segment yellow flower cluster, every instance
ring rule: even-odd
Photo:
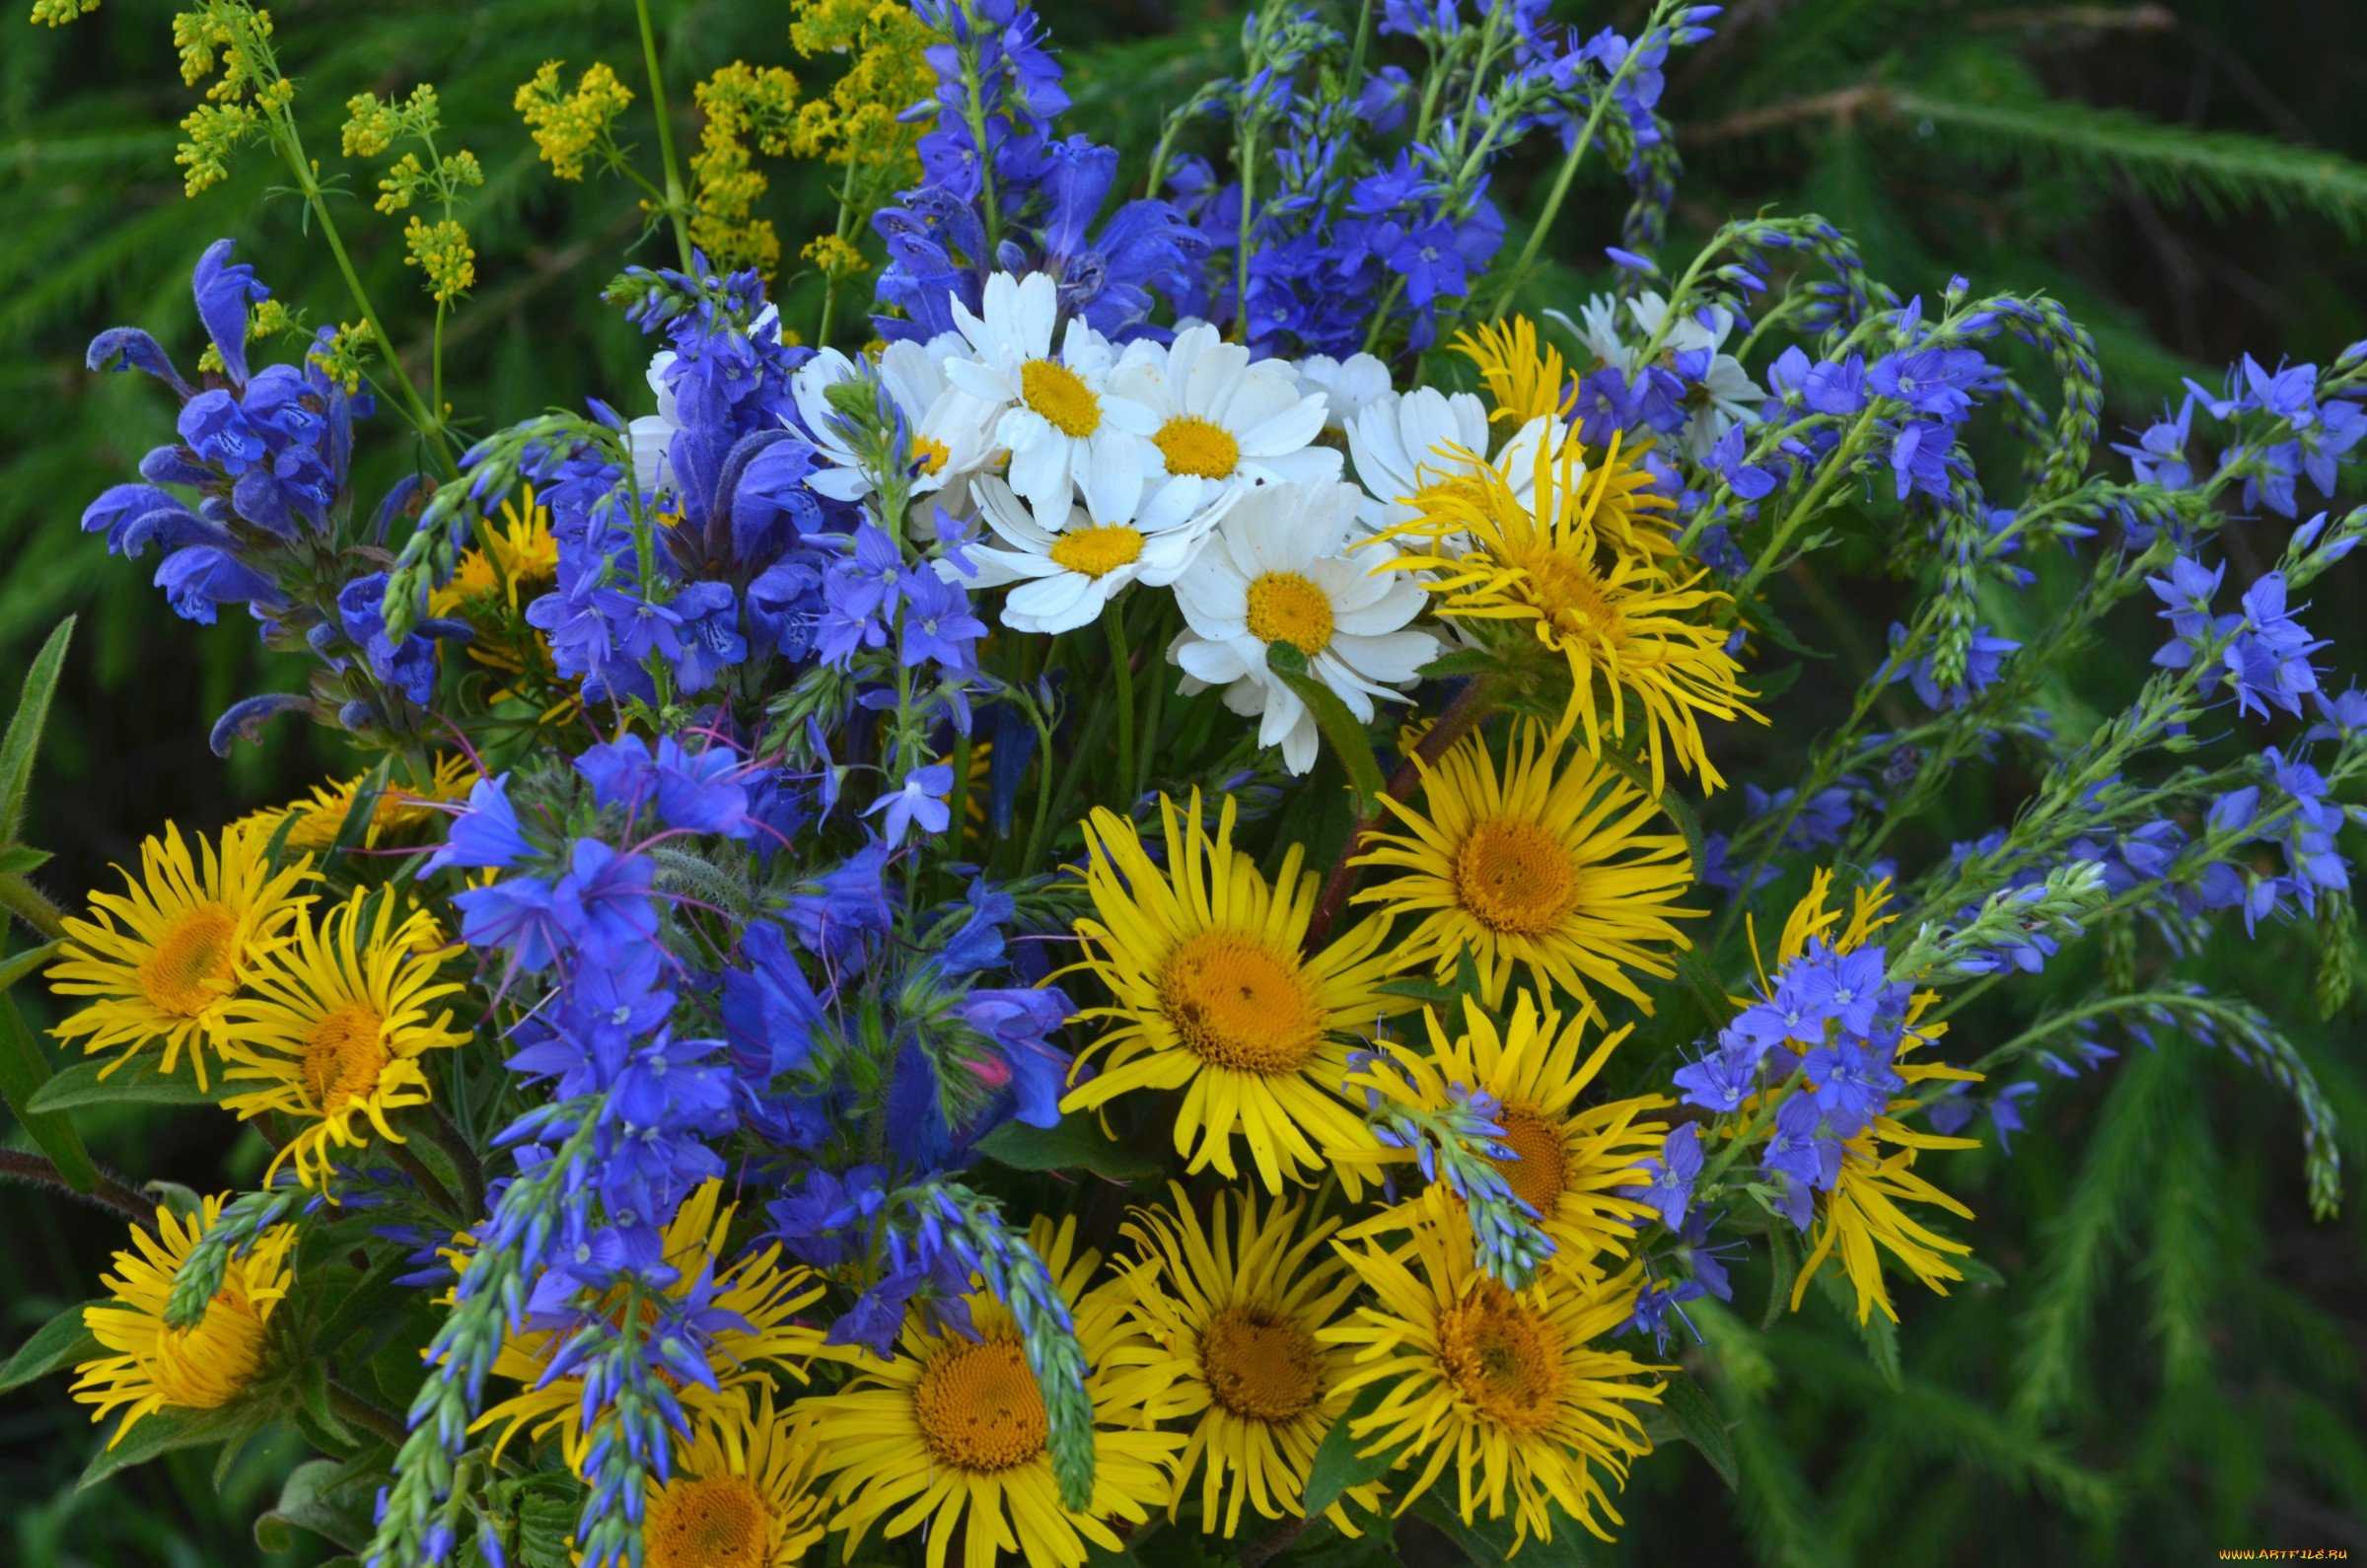
[[[440,306],[466,293],[475,283],[474,252],[465,227],[450,218],[429,225],[413,214],[403,231],[406,245],[405,265],[419,267],[432,297]]]
[[[307,363],[317,368],[350,394],[358,391],[363,379],[365,358],[371,344],[371,333],[367,321],[349,323],[338,323],[325,343],[317,344],[307,352]]]
[[[83,16],[91,14],[99,8],[100,0],[34,0],[31,19],[35,24],[54,28],[63,27]]]
[[[425,199],[441,207],[442,218],[430,223],[413,214],[405,227],[406,265],[418,267],[431,295],[440,306],[466,293],[475,283],[474,252],[466,229],[452,213],[461,192],[484,184],[483,169],[473,153],[465,148],[443,155],[436,150],[435,136],[442,128],[440,103],[432,84],[420,84],[402,102],[360,93],[349,100],[340,145],[348,158],[380,159],[401,141],[417,142],[387,167],[377,181],[376,211],[393,216]]]
[[[560,179],[577,182],[584,177],[586,157],[597,149],[605,152],[612,148],[612,126],[617,116],[633,100],[633,95],[607,64],[597,61],[582,72],[572,93],[563,90],[560,82],[561,60],[544,61],[532,79],[518,87],[512,106],[528,125],[540,157]]]
[[[900,111],[927,97],[935,81],[924,52],[938,36],[909,6],[897,0],[796,0],[790,41],[803,57],[850,56],[848,68],[825,96],[812,98],[799,107],[791,148],[795,156],[856,166],[858,190],[884,193],[912,183],[920,174],[915,150],[921,126],[900,121]]]
[[[796,78],[782,67],[753,67],[737,60],[698,85],[694,93],[703,117],[700,146],[690,161],[696,210],[690,226],[691,238],[720,267],[753,267],[768,275],[776,268],[782,249],[771,220],[755,216],[754,208],[770,181],[754,165],[754,151],[776,158],[787,152],[799,90]]]

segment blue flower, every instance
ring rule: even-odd
[[[914,821],[928,834],[943,833],[950,821],[950,810],[946,798],[954,784],[951,764],[936,763],[911,770],[897,789],[882,796],[863,813],[867,817],[887,813],[884,834],[889,845],[900,844]]]
[[[507,948],[518,967],[532,973],[547,968],[572,938],[557,912],[549,884],[536,877],[513,877],[483,888],[468,890],[455,895],[454,904],[463,911],[462,939],[480,949]]]
[[[1651,1206],[1660,1214],[1663,1224],[1673,1232],[1683,1226],[1691,1203],[1693,1186],[1703,1166],[1698,1123],[1686,1122],[1672,1130],[1665,1136],[1661,1156],[1646,1161],[1642,1168],[1651,1178],[1643,1187],[1631,1189],[1628,1195]]]
[[[646,856],[623,855],[599,840],[586,838],[574,841],[569,870],[551,891],[550,904],[570,942],[595,963],[614,963],[655,938],[659,914],[650,893],[656,867]]]
[[[506,794],[508,772],[494,777],[477,779],[471,786],[466,809],[454,817],[444,844],[433,853],[416,874],[421,879],[446,868],[509,868],[532,852]]]

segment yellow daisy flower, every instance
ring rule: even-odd
[[[1265,1519],[1295,1518],[1317,1449],[1350,1401],[1340,1387],[1348,1369],[1348,1353],[1321,1345],[1316,1333],[1333,1322],[1356,1287],[1343,1264],[1323,1248],[1339,1222],[1312,1222],[1304,1205],[1278,1200],[1261,1215],[1255,1192],[1221,1191],[1214,1202],[1211,1228],[1204,1228],[1180,1184],[1171,1184],[1172,1209],[1137,1208],[1123,1229],[1138,1254],[1119,1263],[1129,1318],[1158,1348],[1142,1370],[1151,1387],[1172,1391],[1173,1413],[1189,1422],[1187,1442],[1178,1459],[1169,1516],[1175,1518],[1197,1472],[1201,1532],[1235,1535],[1247,1504]],[[1360,1533],[1346,1508],[1335,1502],[1324,1516],[1348,1535]],[[1349,1493],[1367,1511],[1377,1511],[1383,1492],[1376,1484]]]
[[[1522,424],[1536,418],[1566,419],[1576,403],[1578,390],[1558,349],[1543,341],[1531,319],[1515,316],[1499,323],[1491,322],[1458,332],[1449,347],[1474,363],[1494,406],[1489,419]]]
[[[453,1027],[449,1008],[430,1018],[430,1004],[464,990],[459,982],[437,981],[435,961],[417,952],[435,933],[435,921],[422,910],[396,919],[394,894],[380,892],[374,919],[362,924],[369,895],[359,891],[320,920],[300,915],[291,942],[261,961],[249,977],[249,991],[225,1006],[220,1037],[227,1061],[225,1105],[244,1120],[271,1110],[286,1114],[296,1126],[266,1171],[265,1183],[292,1158],[301,1184],[319,1187],[329,1174],[330,1149],[366,1146],[373,1132],[392,1143],[405,1141],[389,1119],[389,1112],[428,1104],[433,1097],[420,1057],[429,1050],[459,1046],[471,1036]]]
[[[296,1239],[294,1226],[272,1226],[226,1265],[220,1287],[195,1325],[184,1330],[168,1326],[164,1315],[174,1278],[204,1231],[217,1221],[228,1194],[203,1198],[199,1214],[186,1222],[160,1205],[155,1234],[135,1226],[131,1232],[133,1249],[114,1253],[114,1274],[101,1276],[111,1299],[84,1308],[84,1325],[109,1355],[77,1365],[73,1399],[94,1405],[94,1423],[120,1407],[125,1414],[107,1444],[113,1449],[143,1417],[164,1409],[210,1410],[229,1404],[251,1385],[262,1367],[266,1324],[291,1286],[288,1256]]]
[[[816,1457],[814,1445],[786,1412],[776,1412],[772,1386],[759,1384],[753,1405],[746,1393],[735,1394],[674,1456],[672,1477],[645,1496],[642,1532],[644,1568],[788,1568],[802,1561],[825,1533],[824,1499],[811,1486]]]
[[[1812,1278],[1835,1252],[1854,1291],[1861,1324],[1878,1309],[1895,1323],[1899,1319],[1883,1277],[1882,1252],[1889,1251],[1925,1286],[1942,1296],[1964,1273],[1951,1259],[1972,1254],[1972,1246],[1932,1230],[1915,1220],[1907,1204],[1931,1205],[1971,1220],[1973,1212],[1913,1170],[1920,1152],[1978,1148],[1979,1140],[1914,1130],[1903,1120],[1922,1108],[1914,1091],[1922,1084],[1938,1081],[1977,1082],[1982,1075],[1937,1062],[1911,1062],[1908,1055],[1946,1033],[1946,1024],[1917,1024],[1938,996],[1926,990],[1912,995],[1894,1067],[1908,1089],[1856,1137],[1845,1142],[1840,1172],[1832,1191],[1819,1193],[1810,1251],[1795,1280],[1790,1307],[1797,1312]],[[1829,902],[1832,872],[1821,868],[1788,917],[1777,947],[1777,968],[1802,956],[1812,938],[1822,939],[1841,954],[1861,948],[1897,917],[1888,911],[1889,881],[1856,889],[1847,920]],[[1749,1126],[1774,1104],[1757,1095],[1746,1102],[1738,1125]]]
[[[1399,874],[1354,894],[1355,903],[1379,903],[1393,916],[1415,916],[1417,922],[1397,948],[1399,968],[1428,964],[1437,976],[1452,976],[1469,951],[1490,1003],[1500,1003],[1518,966],[1542,993],[1554,985],[1582,1001],[1603,985],[1650,1012],[1650,1003],[1630,972],[1665,978],[1676,971],[1664,953],[1691,946],[1675,922],[1705,913],[1679,903],[1692,886],[1693,868],[1685,838],[1665,830],[1655,802],[1619,773],[1551,740],[1541,723],[1522,723],[1500,770],[1482,735],[1468,735],[1431,763],[1412,753],[1423,780],[1419,806],[1383,799],[1405,831],[1368,833],[1369,849],[1352,864],[1397,869]]]
[[[1483,1091],[1497,1100],[1504,1143],[1518,1158],[1498,1164],[1512,1191],[1538,1211],[1540,1229],[1555,1244],[1548,1267],[1594,1286],[1625,1255],[1635,1222],[1653,1219],[1654,1208],[1624,1192],[1649,1183],[1641,1163],[1659,1153],[1667,1125],[1649,1114],[1672,1104],[1665,1096],[1642,1096],[1583,1106],[1578,1101],[1633,1027],[1614,1030],[1587,1048],[1585,1014],[1564,1017],[1523,992],[1501,1030],[1491,1012],[1466,999],[1461,1033],[1451,1034],[1435,1013],[1425,1010],[1429,1049],[1426,1056],[1402,1046],[1387,1045],[1352,1082],[1399,1103],[1440,1110],[1456,1103],[1455,1089]],[[1442,1183],[1429,1183],[1417,1194],[1342,1233],[1347,1240],[1383,1235],[1424,1224],[1463,1227],[1462,1200]],[[1342,1151],[1337,1170],[1352,1195],[1387,1164],[1411,1161],[1407,1151]]]
[[[56,995],[93,999],[54,1028],[53,1034],[91,1054],[121,1048],[101,1076],[111,1074],[151,1043],[162,1043],[161,1075],[172,1075],[185,1047],[200,1090],[209,1087],[207,1050],[215,1048],[225,1007],[256,961],[285,944],[289,925],[312,896],[296,891],[312,877],[310,857],[275,873],[264,858],[265,836],[232,826],[221,833],[219,847],[199,836],[195,858],[176,826],[168,822],[163,835],[143,841],[139,878],[117,867],[126,884],[125,893],[91,892],[92,919],[65,919],[66,944],[45,976]]]
[[[1349,1059],[1341,1034],[1361,1035],[1412,1004],[1380,989],[1395,961],[1384,949],[1388,921],[1370,918],[1308,958],[1301,951],[1316,902],[1318,876],[1302,869],[1303,849],[1292,845],[1270,890],[1249,855],[1233,847],[1236,804],[1226,797],[1214,838],[1206,832],[1197,790],[1184,813],[1162,796],[1167,866],[1152,861],[1129,820],[1097,809],[1086,827],[1087,885],[1096,916],[1076,922],[1086,968],[1106,984],[1113,1003],[1082,1010],[1075,1021],[1111,1026],[1078,1056],[1078,1068],[1102,1057],[1099,1075],[1078,1081],[1062,1103],[1063,1111],[1089,1110],[1140,1090],[1183,1090],[1173,1136],[1191,1173],[1210,1168],[1236,1178],[1233,1136],[1243,1134],[1259,1177],[1271,1192],[1326,1162],[1322,1149],[1352,1146],[1365,1136],[1361,1118],[1338,1099]]]
[[[460,753],[442,753],[434,759],[430,780],[417,786],[390,779],[379,793],[363,830],[362,843],[372,848],[388,837],[403,837],[429,824],[449,820],[438,805],[463,800],[480,775],[474,763]],[[259,835],[258,842],[268,842],[284,819],[291,822],[283,844],[289,850],[325,851],[333,845],[368,775],[357,774],[347,779],[315,786],[306,798],[251,814],[238,824]]]
[[[477,528],[479,543],[463,552],[449,581],[430,596],[430,614],[466,620],[479,634],[466,646],[469,659],[483,666],[517,675],[550,669],[547,646],[523,619],[524,607],[556,585],[559,555],[547,508],[538,504],[531,484],[502,506],[500,519],[480,518]]]
[[[796,1415],[821,1436],[819,1464],[830,1473],[831,1530],[846,1532],[843,1554],[851,1559],[875,1525],[891,1539],[926,1527],[928,1568],[943,1568],[958,1539],[964,1568],[991,1568],[1006,1557],[1022,1558],[1033,1568],[1079,1568],[1094,1547],[1115,1552],[1123,1544],[1111,1523],[1138,1526],[1169,1499],[1168,1469],[1184,1440],[1153,1425],[1162,1414],[1136,1371],[1148,1350],[1110,1289],[1088,1291],[1101,1254],[1074,1248],[1075,1221],[1038,1217],[1028,1236],[1071,1309],[1088,1367],[1086,1389],[1094,1406],[1094,1482],[1089,1508],[1072,1511],[1061,1500],[1048,1450],[1049,1420],[1013,1316],[987,1291],[966,1297],[975,1338],[930,1326],[908,1315],[893,1361],[862,1355],[857,1376],[845,1389],[800,1400]]]
[[[810,1360],[839,1355],[824,1343],[823,1330],[793,1320],[796,1315],[822,1298],[825,1286],[803,1265],[783,1263],[777,1243],[725,1267],[720,1262],[736,1207],[720,1204],[723,1184],[719,1177],[702,1183],[684,1199],[661,1235],[662,1259],[679,1275],[667,1294],[685,1297],[711,1272],[716,1281],[710,1305],[742,1319],[748,1326],[722,1328],[711,1337],[709,1359],[721,1387],[713,1391],[694,1382],[674,1389],[694,1435],[729,1419],[740,1389],[768,1380],[767,1367],[779,1368],[803,1383]],[[523,1429],[534,1442],[556,1432],[567,1466],[580,1472],[588,1442],[578,1420],[584,1385],[580,1376],[568,1375],[538,1386],[559,1345],[554,1332],[529,1329],[509,1332],[493,1363],[494,1374],[522,1385],[520,1392],[485,1409],[470,1431],[501,1425],[496,1457]],[[620,1322],[625,1304],[620,1291],[604,1309]]]
[[[1749,706],[1737,662],[1724,650],[1729,632],[1708,611],[1728,595],[1700,586],[1708,574],[1656,563],[1642,512],[1665,501],[1646,489],[1650,477],[1622,456],[1616,435],[1601,459],[1589,466],[1580,442],[1535,443],[1531,494],[1524,500],[1503,469],[1481,463],[1409,499],[1418,515],[1384,529],[1373,542],[1396,541],[1403,552],[1374,570],[1419,572],[1440,615],[1453,622],[1512,624],[1566,661],[1572,687],[1557,737],[1582,727],[1588,749],[1600,753],[1606,734],[1616,743],[1627,737],[1630,700],[1637,709],[1656,794],[1664,787],[1667,752],[1712,791],[1723,782],[1705,754],[1699,718],[1765,720]]]
[[[1653,1449],[1634,1406],[1657,1403],[1666,1385],[1650,1378],[1657,1369],[1592,1343],[1629,1317],[1641,1278],[1640,1265],[1587,1290],[1555,1280],[1515,1295],[1477,1269],[1466,1227],[1423,1225],[1394,1250],[1375,1245],[1338,1248],[1377,1300],[1319,1337],[1354,1349],[1356,1365],[1343,1388],[1384,1387],[1379,1404],[1349,1425],[1367,1456],[1399,1450],[1396,1469],[1412,1471],[1396,1512],[1402,1514],[1452,1467],[1456,1492],[1452,1505],[1466,1524],[1512,1515],[1515,1551],[1531,1537],[1551,1540],[1555,1506],[1598,1538],[1611,1539],[1597,1516],[1621,1524],[1604,1480],[1622,1486],[1631,1461]]]

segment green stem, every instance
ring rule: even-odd
[[[961,56],[966,96],[965,114],[978,162],[981,212],[984,228],[986,257],[992,258],[996,252],[1000,236],[1000,223],[995,187],[994,171],[991,166],[981,86],[977,76],[976,50],[972,47],[963,49]],[[974,28],[976,20],[964,0],[965,15]]]
[[[1252,223],[1255,177],[1255,128],[1245,117],[1236,153],[1236,170],[1241,185],[1240,213],[1237,229],[1237,287],[1234,337],[1237,342],[1248,342],[1249,313],[1247,294],[1252,254]]]
[[[828,346],[835,307],[837,282],[834,274],[825,273],[825,292],[815,345],[818,349]],[[851,211],[852,193],[856,164],[850,153],[839,193],[835,237],[842,242],[846,239]]]
[[[401,1445],[408,1435],[406,1426],[400,1417],[332,1380],[325,1385],[330,1411],[340,1419],[397,1446]]]
[[[1133,779],[1135,725],[1132,662],[1130,647],[1124,631],[1124,606],[1112,604],[1102,617],[1108,634],[1116,697],[1117,729],[1117,776],[1122,782]]]
[[[1791,508],[1733,594],[1737,602],[1750,596],[1774,566],[1785,545],[1802,525],[1820,512],[1832,492],[1846,480],[1876,419],[1876,408],[1870,404],[1847,433],[1837,451],[1829,459],[1806,494]]]
[[[692,266],[692,247],[684,214],[687,204],[679,167],[648,0],[634,0],[664,174],[667,212],[676,236],[681,266],[686,271]]]
[[[46,941],[61,941],[66,935],[63,924],[65,913],[23,874],[0,875],[0,907],[22,919]]]
[[[1567,196],[1578,168],[1600,128],[1617,91],[1632,70],[1642,50],[1630,48],[1616,71],[1597,94],[1592,110],[1560,166],[1545,202],[1517,259],[1506,272],[1490,320],[1500,319],[1521,279],[1535,262]],[[1668,3],[1657,4],[1645,29],[1646,35],[1662,22]]]

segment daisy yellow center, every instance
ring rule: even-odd
[[[1457,850],[1454,861],[1454,883],[1459,904],[1483,926],[1501,935],[1536,936],[1554,929],[1572,908],[1578,890],[1578,871],[1568,847],[1553,834],[1532,821],[1493,818],[1478,824]]]
[[[1257,937],[1226,931],[1205,931],[1186,940],[1167,959],[1159,981],[1165,1012],[1186,1047],[1211,1065],[1266,1076],[1296,1071],[1312,1056],[1323,1036],[1324,1016],[1294,955],[1280,952]]]
[[[1470,1296],[1442,1315],[1438,1326],[1438,1356],[1442,1369],[1457,1390],[1490,1420],[1518,1431],[1539,1431],[1552,1422],[1562,1380],[1559,1334],[1552,1324],[1493,1282],[1485,1282]]]
[[[1301,574],[1289,572],[1266,572],[1254,579],[1247,590],[1247,622],[1251,635],[1265,643],[1289,643],[1311,658],[1329,644],[1335,625],[1329,599],[1319,585]]]
[[[1090,527],[1057,535],[1049,551],[1050,560],[1065,569],[1096,580],[1140,558],[1144,536],[1131,527],[1115,525]]]
[[[141,991],[161,1013],[179,1017],[196,1017],[227,992],[238,956],[236,915],[219,902],[206,902],[184,912],[155,941],[150,957],[139,965],[136,976]]]
[[[1238,442],[1229,432],[1212,422],[1192,415],[1180,415],[1166,421],[1152,437],[1171,473],[1214,479],[1229,477],[1237,469],[1240,454]]]
[[[752,1482],[743,1477],[722,1475],[667,1484],[649,1504],[643,1531],[647,1568],[765,1568],[771,1512]]]
[[[1049,1426],[1039,1387],[1015,1338],[992,1338],[978,1342],[955,1342],[938,1352],[922,1374],[913,1402],[925,1446],[938,1461],[973,1473],[999,1472],[1028,1462],[1044,1453]]]
[[[165,1407],[210,1410],[228,1403],[246,1388],[260,1365],[264,1326],[243,1301],[226,1290],[212,1298],[198,1323],[184,1329],[161,1325],[144,1370]]]
[[[1322,1393],[1320,1350],[1312,1334],[1288,1317],[1250,1307],[1231,1307],[1217,1313],[1200,1334],[1202,1368],[1215,1402],[1236,1416],[1273,1424],[1292,1421],[1314,1407]]]
[[[1102,409],[1097,395],[1074,371],[1050,359],[1032,359],[1021,370],[1022,396],[1026,404],[1062,434],[1077,439],[1089,438],[1101,427]]]
[[[1496,1119],[1505,1132],[1502,1141],[1518,1158],[1495,1163],[1516,1195],[1538,1210],[1541,1216],[1550,1217],[1567,1183],[1567,1158],[1559,1125],[1533,1111],[1517,1106],[1505,1106]]]
[[[383,1018],[374,1010],[358,1003],[333,1009],[314,1025],[304,1043],[303,1082],[322,1113],[335,1112],[354,1099],[367,1097],[376,1087],[388,1059],[382,1036]]]
[[[950,450],[943,442],[926,435],[915,435],[912,440],[913,463],[921,475],[933,476],[942,471],[950,460]]]

